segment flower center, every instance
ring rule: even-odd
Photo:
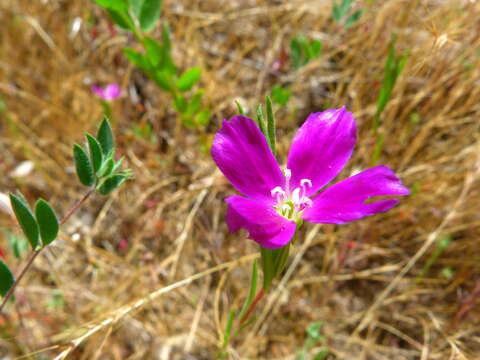
[[[291,175],[291,170],[287,168],[284,172],[286,180],[285,190],[279,186],[276,187],[271,190],[271,194],[276,200],[275,208],[279,214],[288,219],[297,221],[304,210],[312,206],[312,200],[306,196],[307,189],[312,187],[312,181],[309,179],[302,179],[300,182],[300,186],[292,190],[290,185]]]

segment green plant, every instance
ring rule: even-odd
[[[121,170],[123,158],[115,162],[115,144],[112,130],[106,117],[100,126],[96,137],[86,133],[87,144],[86,148],[76,144],[73,146],[74,159],[77,175],[80,181],[88,190],[81,200],[76,203],[60,220],[53,208],[47,201],[40,199],[36,202],[35,207],[31,208],[27,200],[20,192],[9,194],[11,207],[26,239],[7,234],[9,241],[12,246],[15,257],[20,258],[25,251],[29,243],[32,251],[26,265],[16,279],[5,262],[0,259],[0,293],[4,298],[0,306],[1,313],[8,300],[12,297],[14,290],[25,274],[30,268],[37,256],[57,238],[60,228],[81,205],[95,192],[105,195],[109,194],[127,180],[132,177],[131,170],[127,169]]]
[[[352,13],[351,12],[351,8],[355,0],[342,0],[340,4],[334,3],[332,10],[332,18],[337,22],[343,24],[344,27],[347,28],[351,26],[360,19],[363,13],[363,10],[358,10]]]
[[[292,65],[295,70],[297,70],[309,63],[312,60],[320,57],[322,52],[322,48],[323,46],[321,41],[316,39],[310,40],[303,35],[299,35],[292,39],[290,43],[290,56]]]
[[[201,75],[201,68],[194,67],[181,71],[174,62],[172,55],[172,42],[168,25],[165,22],[162,26],[161,42],[146,34],[154,28],[159,19],[161,12],[162,0],[92,0],[107,11],[115,24],[126,31],[133,33],[139,44],[143,49],[142,53],[130,47],[124,47],[123,52],[130,62],[143,71],[148,77],[154,81],[159,88],[169,94],[174,108],[180,116],[180,120],[184,126],[191,128],[196,127],[205,127],[210,122],[211,110],[202,106],[203,90],[196,90],[190,95],[186,95],[192,90],[199,80]]]

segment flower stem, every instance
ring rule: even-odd
[[[13,294],[16,288],[26,273],[31,267],[34,261],[42,251],[46,247],[42,247],[35,250],[31,253],[30,257],[27,262],[27,263],[13,283],[0,305],[0,313],[2,313],[4,308],[6,304]],[[83,197],[83,198],[74,204],[73,206],[59,222],[60,225],[64,224],[81,206],[91,195],[95,190],[95,188],[91,188]]]
[[[254,310],[256,306],[265,295],[266,294],[263,288],[258,292],[258,293],[255,298],[252,302],[249,307],[245,313],[245,315],[241,318],[239,322],[239,326],[243,325],[248,319]]]

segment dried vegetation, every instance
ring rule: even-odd
[[[163,17],[173,29],[175,56],[183,67],[202,66],[206,101],[215,114],[206,132],[179,128],[167,98],[139,71],[131,67],[119,50],[134,41],[109,25],[106,15],[86,0],[55,1],[3,0],[0,5],[0,94],[3,105],[0,121],[0,192],[20,189],[32,200],[40,196],[50,199],[60,214],[82,195],[73,174],[71,146],[98,124],[103,109],[90,91],[89,83],[119,81],[126,95],[113,103],[114,125],[120,148],[137,178],[109,198],[95,197],[72,218],[50,252],[45,252],[17,290],[17,304],[8,306],[8,316],[1,318],[0,357],[95,359],[214,359],[229,309],[240,305],[246,295],[250,264],[258,248],[242,234],[229,235],[223,219],[226,207],[222,199],[234,191],[215,167],[205,147],[221,120],[236,113],[234,99],[251,108],[275,85],[290,85],[294,92],[288,107],[278,110],[280,158],[285,159],[292,134],[308,113],[346,104],[358,119],[359,139],[354,156],[340,178],[369,165],[375,139],[371,128],[391,33],[398,33],[397,52],[410,51],[410,57],[382,116],[380,131],[386,139],[380,162],[391,166],[414,192],[390,212],[343,226],[305,226],[303,239],[296,244],[285,278],[256,311],[262,321],[233,341],[230,358],[294,359],[304,341],[306,325],[320,320],[330,359],[439,359],[480,359],[479,289],[480,285],[480,125],[480,1],[360,1],[357,6],[366,9],[360,21],[347,29],[331,20],[331,1],[254,1],[165,1]],[[288,59],[278,71],[271,66],[298,33],[323,40],[323,55],[297,72],[290,70]],[[419,276],[442,238],[449,235],[451,242],[423,276]],[[157,141],[135,135],[133,128],[150,124]],[[13,172],[23,160],[35,164],[28,175]],[[15,229],[14,219],[0,212],[0,227]],[[23,262],[9,254],[5,260],[18,272]],[[0,247],[11,252],[5,236],[0,233]],[[62,302],[51,302],[61,294]]]

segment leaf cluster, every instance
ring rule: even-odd
[[[332,8],[332,19],[339,23],[343,24],[344,27],[347,28],[351,26],[360,19],[363,14],[363,10],[361,9],[356,11],[352,13],[351,8],[355,0],[342,0],[340,4],[335,3]]]
[[[299,35],[291,40],[290,45],[290,59],[293,67],[296,71],[310,62],[310,61],[318,58],[321,56],[323,45],[321,41],[316,39],[309,39],[303,35]]]
[[[205,127],[209,122],[211,113],[209,109],[202,107],[203,90],[199,90],[190,96],[185,95],[198,83],[201,76],[201,68],[193,67],[181,72],[174,62],[172,55],[172,42],[169,28],[167,24],[162,25],[161,41],[143,33],[153,29],[160,16],[162,0],[92,0],[97,4],[106,9],[115,24],[127,31],[133,32],[143,49],[143,53],[130,47],[123,48],[123,52],[130,62],[143,71],[148,77],[154,81],[159,88],[170,94],[174,108],[180,115],[181,122],[187,127]]]
[[[108,118],[104,118],[98,130],[96,137],[88,133],[85,134],[87,142],[88,151],[76,143],[73,147],[73,152],[77,176],[82,184],[89,187],[95,187],[95,190],[102,195],[108,195],[123,183],[132,177],[130,169],[121,170],[121,166],[124,160],[124,157],[115,162],[115,146],[113,134]]]

